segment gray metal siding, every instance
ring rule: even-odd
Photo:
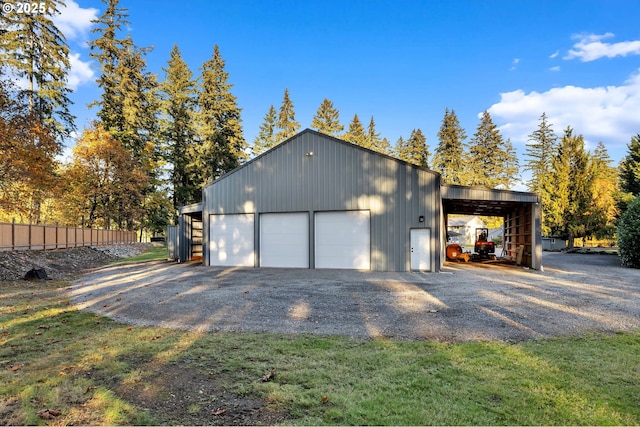
[[[373,270],[390,271],[410,271],[410,228],[431,228],[437,238],[441,222],[438,174],[405,163],[311,131],[305,131],[288,141],[205,187],[203,194],[204,229],[208,229],[209,213],[245,213],[318,211],[367,210],[371,211],[371,266]],[[440,265],[439,242],[434,239],[431,266]],[[259,233],[256,229],[256,252],[259,247]],[[420,214],[426,218],[424,224],[417,221]],[[208,237],[205,232],[205,251],[207,251]],[[309,235],[313,237],[313,228]]]

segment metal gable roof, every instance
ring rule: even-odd
[[[261,154],[251,159],[234,169],[224,174],[215,180],[210,182],[203,187],[203,189],[247,167],[266,156],[275,151],[284,149],[288,145],[294,143],[297,139],[306,134],[312,134],[332,142],[344,145],[355,150],[362,150],[388,160],[436,175],[440,177],[439,173],[424,167],[419,166],[394,157],[377,151],[362,147],[347,141],[306,128],[302,131]]]

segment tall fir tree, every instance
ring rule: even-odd
[[[559,145],[556,156],[552,160],[553,172],[552,176],[555,187],[551,195],[551,208],[549,212],[549,225],[553,236],[566,238],[569,242],[569,247],[573,247],[575,238],[590,236],[595,232],[593,197],[593,170],[589,153],[584,150],[584,141],[582,135],[575,136],[571,128],[567,127]]]
[[[371,150],[376,151],[380,153],[384,153],[382,146],[382,138],[380,138],[380,134],[376,131],[376,123],[372,115],[369,121],[369,126],[367,126],[367,132],[365,135],[365,147]]]
[[[118,75],[119,82],[117,89],[122,105],[122,118],[116,118],[117,122],[113,124],[110,130],[114,136],[140,163],[149,176],[155,179],[157,163],[160,153],[158,143],[158,116],[160,107],[157,76],[147,71],[145,56],[152,48],[138,48],[128,36],[127,46],[120,54],[120,59],[115,70]]]
[[[519,161],[516,150],[511,142],[510,137],[506,139],[504,151],[505,155],[503,163],[503,167],[500,176],[504,184],[503,185],[505,189],[511,189],[517,182],[519,174]]]
[[[196,142],[195,117],[196,109],[196,82],[190,69],[183,59],[178,46],[174,45],[167,68],[162,68],[166,75],[160,86],[162,97],[162,109],[161,132],[163,139],[167,145],[165,149],[165,157],[171,166],[170,177],[172,192],[173,217],[175,222],[177,218],[176,213],[180,206],[198,201],[201,196],[201,188],[194,184],[193,172],[190,168]]]
[[[274,106],[271,104],[268,111],[265,115],[264,121],[260,128],[259,132],[254,141],[253,150],[254,155],[258,155],[276,146],[278,142],[276,138],[277,112]]]
[[[58,137],[64,139],[75,129],[74,118],[68,109],[72,103],[69,97],[71,90],[67,85],[70,67],[69,50],[65,37],[54,23],[55,16],[60,15],[59,6],[65,6],[61,0],[45,0],[31,5],[38,8],[34,13],[20,13],[16,12],[0,14],[0,27],[8,30],[0,30],[0,71],[25,79],[28,83],[28,88],[21,90],[28,96],[30,109],[47,126],[52,125]]]
[[[92,22],[96,27],[91,30],[97,37],[89,42],[90,50],[90,56],[99,64],[100,72],[96,81],[102,92],[99,100],[89,105],[99,107],[97,114],[105,129],[109,131],[113,130],[117,131],[122,128],[123,116],[123,111],[122,95],[119,90],[121,79],[117,69],[121,63],[122,52],[128,49],[131,39],[127,38],[118,38],[124,27],[129,25],[127,10],[118,7],[118,0],[103,0],[107,6],[104,13]]]
[[[300,125],[295,119],[294,105],[290,99],[288,89],[285,87],[282,104],[281,104],[278,115],[277,126],[280,130],[276,133],[276,138],[279,143],[293,136],[298,132]]]
[[[593,200],[594,220],[595,228],[594,233],[596,238],[613,238],[616,226],[615,222],[619,214],[617,206],[616,199],[619,193],[618,180],[618,174],[616,169],[610,165],[612,161],[604,144],[599,142],[591,157],[593,170]]]
[[[357,114],[355,114],[353,119],[350,123],[347,132],[343,135],[342,139],[344,140],[363,147],[367,145],[366,139],[366,135],[365,130]]]
[[[426,142],[426,138],[420,129],[413,129],[409,138],[405,141],[400,139],[396,148],[396,153],[398,158],[413,164],[427,168],[429,167],[429,158],[430,154]]]
[[[620,163],[620,184],[621,190],[634,196],[640,195],[640,133],[631,138],[630,142],[627,146],[627,154]]]
[[[470,180],[469,184],[493,188],[502,187],[508,189],[514,184],[517,177],[517,168],[512,167],[515,162],[517,166],[517,158],[514,159],[513,147],[509,150],[509,145],[505,144],[497,127],[493,122],[489,112],[485,110],[475,133],[471,140],[467,159],[469,167]]]
[[[340,124],[339,111],[334,106],[333,102],[325,98],[319,107],[311,123],[311,128],[315,129],[319,132],[328,135],[336,137],[344,130],[344,126]]]
[[[394,154],[394,150],[391,145],[390,141],[385,137],[383,137],[380,141],[378,150],[379,152],[390,156]]]
[[[203,183],[215,179],[238,166],[247,158],[247,144],[244,138],[240,115],[241,111],[237,104],[236,98],[230,91],[233,85],[228,82],[229,73],[225,71],[225,62],[221,56],[218,45],[215,45],[213,55],[211,59],[203,63],[201,90],[198,98],[200,137],[201,143],[194,166],[202,172]]]
[[[102,91],[100,99],[90,105],[99,107],[97,114],[105,130],[111,133],[133,156],[152,178],[156,173],[155,168],[159,152],[156,146],[158,127],[157,116],[159,109],[157,89],[157,76],[147,71],[145,57],[153,48],[138,48],[129,35],[123,38],[117,38],[129,24],[127,10],[118,7],[119,0],[103,0],[108,4],[105,12],[93,22],[97,26],[91,31],[98,36],[89,43],[91,51],[90,55],[99,65],[100,73],[96,81]]]
[[[551,205],[551,195],[554,185],[552,178],[553,174],[552,161],[556,154],[557,148],[557,137],[548,121],[545,112],[540,116],[540,123],[538,129],[528,136],[529,143],[526,146],[526,150],[525,155],[527,159],[525,163],[525,170],[531,171],[531,178],[527,183],[529,191],[540,194],[541,199],[542,231],[543,235],[548,235],[551,231],[547,219]]]
[[[96,26],[92,31],[97,37],[89,42],[91,50],[90,55],[99,64],[100,72],[97,82],[102,91],[100,99],[90,105],[98,107],[97,115],[100,119],[102,127],[109,133],[130,153],[138,168],[146,175],[147,179],[139,182],[146,187],[139,189],[142,195],[141,208],[143,215],[130,217],[125,223],[117,223],[120,227],[139,228],[141,237],[143,232],[160,228],[168,223],[168,218],[159,218],[157,210],[168,211],[165,207],[171,205],[162,188],[163,182],[161,171],[162,158],[158,117],[160,110],[157,76],[147,70],[145,57],[153,48],[140,48],[135,45],[130,35],[120,37],[129,23],[127,19],[127,10],[118,7],[118,0],[104,0],[107,5],[105,11],[100,17],[93,21]],[[122,211],[128,209],[124,204],[133,202],[125,199],[119,199]],[[161,209],[158,205],[159,200],[164,200]],[[128,223],[135,220],[136,224]]]
[[[435,151],[433,161],[433,169],[441,174],[443,182],[447,184],[465,185],[467,182],[466,176],[467,170],[464,151],[466,135],[464,130],[460,125],[454,110],[449,111],[447,107],[438,135],[439,143]]]
[[[391,151],[390,155],[391,155],[396,158],[400,159],[400,151],[405,150],[405,147],[406,143],[402,136],[400,136],[396,141],[396,142]]]

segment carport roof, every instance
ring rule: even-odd
[[[470,187],[454,185],[442,185],[442,196],[445,213],[454,213],[493,216],[502,216],[524,203],[539,203],[540,199],[539,194],[506,190],[490,189],[479,187]]]
[[[203,205],[200,201],[200,203],[196,203],[180,207],[179,212],[179,214],[188,214],[201,213],[203,209]]]

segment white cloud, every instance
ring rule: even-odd
[[[516,65],[520,62],[520,59],[518,58],[514,58],[512,61],[512,67],[509,69],[512,71],[516,69]]]
[[[52,19],[57,28],[65,35],[67,41],[74,40],[80,44],[81,48],[84,47],[85,38],[93,25],[91,21],[97,18],[99,10],[95,8],[82,8],[73,0],[65,0],[65,6],[60,7],[60,14],[53,17]],[[68,87],[74,90],[78,87],[88,82],[92,81],[94,74],[90,67],[90,62],[85,62],[80,59],[80,53],[72,51],[69,54],[70,67],[68,77]]]
[[[549,68],[550,71],[554,71],[555,72],[560,71],[561,67],[560,69],[560,66],[556,66]]]
[[[80,59],[80,53],[72,53],[69,55],[70,67],[68,78],[68,87],[74,90],[79,86],[88,82],[92,81],[94,74],[93,70],[91,70],[89,62],[85,62]]]
[[[76,39],[85,35],[89,30],[92,25],[91,21],[97,17],[99,10],[94,8],[81,8],[74,0],[66,0],[66,5],[60,8],[61,13],[52,19],[57,28],[63,33],[68,40]]]
[[[497,123],[504,123],[500,128],[504,137],[510,137],[515,144],[526,144],[529,135],[538,128],[540,115],[544,112],[556,133],[560,135],[567,126],[571,126],[575,132],[584,136],[590,148],[594,148],[598,141],[604,142],[612,158],[619,159],[624,155],[626,145],[632,136],[640,132],[640,117],[636,114],[640,109],[640,70],[619,86],[612,86],[588,88],[569,86],[554,88],[544,92],[534,92],[526,93],[521,89],[501,94],[500,102],[490,107],[489,111]]]
[[[619,56],[636,55],[640,55],[640,40],[611,43],[603,42],[602,40],[614,37],[614,33],[606,33],[602,35],[585,34],[587,35],[574,35],[573,38],[580,40],[574,46],[563,59],[568,60],[578,58],[583,62],[590,62],[604,57],[613,58]]]
[[[549,58],[554,59],[552,58],[556,58],[559,54],[559,52],[557,49],[554,53],[549,56]]]

